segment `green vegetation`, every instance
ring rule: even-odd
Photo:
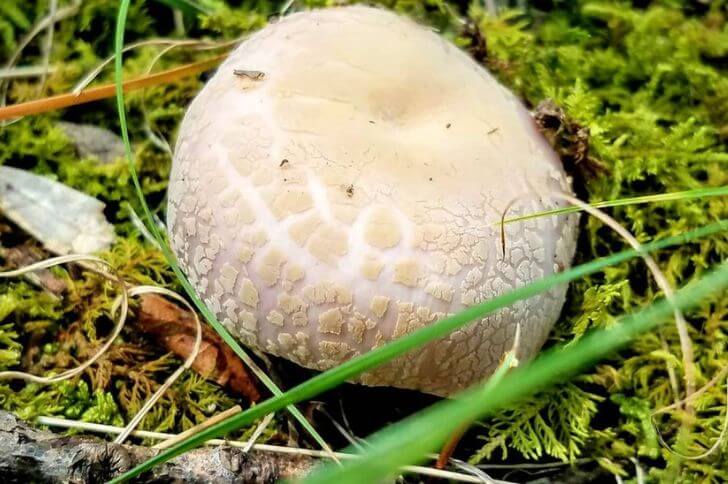
[[[480,9],[471,9],[491,51],[490,65],[502,79],[532,105],[551,97],[574,121],[590,129],[591,155],[607,166],[609,176],[590,178],[585,186],[590,202],[709,186],[724,186],[728,180],[728,79],[724,62],[728,52],[728,28],[725,5],[717,2],[700,14],[692,9],[698,6],[655,2],[643,11],[622,3],[577,2],[569,9],[552,12],[540,18],[511,13],[496,19],[485,17]],[[649,412],[671,404],[674,398],[666,368],[671,364],[682,377],[677,330],[668,325],[659,332],[642,336],[626,351],[564,387],[541,394],[523,409],[528,414],[541,407],[528,426],[507,411],[487,424],[498,429],[484,434],[485,445],[474,461],[509,447],[534,456],[545,454],[565,459],[583,455],[595,458],[610,471],[624,475],[633,474],[630,457],[652,461],[650,475],[661,480],[723,480],[728,463],[725,451],[705,461],[683,461],[657,446],[655,431],[644,419]],[[643,262],[634,260],[572,283],[567,311],[552,338],[558,342],[579,339],[588,328],[611,326],[616,315],[648,305],[657,295],[653,283],[645,279]],[[718,198],[613,208],[611,213],[641,241],[677,234],[726,215],[726,199]],[[690,315],[700,386],[726,366],[726,310],[728,299],[725,295]],[[656,259],[673,286],[685,285],[717,261],[724,260],[728,249],[726,234],[657,254]],[[698,398],[696,428],[679,442],[684,453],[695,454],[719,436],[724,415],[724,390],[720,385]],[[625,244],[595,219],[589,219],[582,237],[577,263],[620,249]],[[660,422],[660,431],[673,437],[684,414]],[[605,424],[604,412],[615,413],[614,402],[618,405],[619,424]],[[585,439],[584,427],[591,428]]]
[[[643,8],[627,2],[557,1],[550,10],[503,11],[496,17],[488,16],[478,1],[464,9],[461,2],[401,0],[378,2],[428,23],[465,48],[483,47],[475,29],[483,36],[488,68],[532,107],[548,97],[564,109],[569,120],[589,130],[590,156],[608,170],[595,176],[578,166],[574,169],[580,193],[591,202],[728,185],[728,8],[725,2],[657,1]],[[593,370],[486,419],[472,431],[483,444],[470,455],[460,455],[474,463],[502,459],[595,460],[610,473],[634,477],[634,457],[654,481],[717,482],[728,480],[728,445],[704,460],[682,460],[661,447],[649,415],[683,395],[682,361],[676,328],[668,324],[643,336]],[[70,141],[54,123],[61,119],[94,124],[118,131],[118,119],[112,100],[22,120],[0,129],[0,162],[52,176],[107,203],[107,216],[116,226],[118,242],[104,257],[129,281],[181,289],[160,252],[141,238],[130,217],[129,205],[142,214],[125,160],[103,165],[93,159],[79,159]],[[92,275],[55,271],[70,287],[65,297],[58,299],[20,279],[0,282],[0,366],[39,373],[64,370],[90,354],[108,329],[113,287]],[[111,352],[74,384],[63,383],[45,387],[8,382],[0,383],[0,405],[27,418],[45,414],[115,425],[128,420],[178,362],[129,328]],[[151,1],[132,1],[125,32],[126,43],[163,36],[215,40],[235,38],[261,26],[287,2],[249,1],[233,8],[221,0]],[[549,344],[577,342],[590,329],[611,327],[619,315],[646,307],[661,295],[640,259],[630,259],[572,282],[566,311]],[[202,81],[190,78],[126,96],[137,171],[150,208],[162,218],[170,155],[148,133],[173,141],[177,124]],[[46,83],[45,94],[63,93],[112,52],[117,1],[85,0],[75,13],[57,24],[49,63],[55,68]],[[703,197],[610,208],[610,213],[642,242],[678,235],[727,217],[727,197]],[[218,387],[188,372],[142,422],[142,429],[180,431],[233,404],[233,399]],[[711,446],[720,433],[725,413],[725,383],[721,382],[695,399],[695,416],[676,411],[657,419],[661,435],[680,451],[694,456]],[[728,295],[723,294],[687,314],[694,345],[698,388],[728,365]],[[653,254],[672,285],[679,288],[698,278],[728,255],[728,236],[720,232]],[[10,58],[29,26],[49,13],[49,2],[12,0],[0,4],[0,59]],[[585,218],[576,264],[625,249],[627,245],[599,221]],[[163,46],[145,46],[124,55],[125,79],[143,74]],[[155,71],[212,55],[179,46],[157,61]],[[9,103],[32,99],[38,94],[37,78],[15,80],[9,87]],[[39,35],[21,55],[19,65],[41,65],[44,35]],[[309,0],[293,3],[292,10],[342,2]],[[184,32],[174,23],[170,4],[184,11]],[[676,372],[680,395],[674,393],[667,369]],[[99,79],[111,82],[113,69],[106,68]],[[461,25],[459,18],[468,18],[476,28]],[[690,432],[679,431],[683,422],[690,422]],[[75,2],[59,1],[61,8]]]

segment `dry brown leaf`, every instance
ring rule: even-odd
[[[140,299],[141,303],[137,320],[140,328],[143,332],[153,337],[163,346],[183,359],[189,356],[194,346],[196,327],[196,323],[192,314],[159,296],[145,293]],[[252,402],[260,400],[260,394],[256,387],[256,382],[246,369],[242,362],[228,345],[211,329],[203,324],[202,341],[199,353],[193,364],[193,368],[203,376],[247,398]]]

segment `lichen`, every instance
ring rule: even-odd
[[[590,156],[599,161],[609,173],[585,179],[580,189],[590,202],[728,184],[728,17],[725,0],[707,3],[689,1],[613,2],[586,0],[550,2],[547,12],[534,7],[488,15],[479,1],[465,8],[462,2],[439,0],[388,0],[376,2],[428,23],[466,49],[475,47],[489,69],[530,106],[551,98],[574,121],[589,130]],[[682,460],[658,445],[657,430],[683,453],[696,454],[713,445],[725,417],[725,383],[714,386],[694,401],[694,417],[678,411],[649,422],[649,414],[676,400],[667,369],[674,368],[682,396],[682,361],[677,330],[669,323],[659,332],[646,335],[577,379],[536,396],[479,424],[472,431],[483,447],[464,457],[475,463],[500,459],[548,459],[576,463],[585,458],[615,475],[634,476],[634,458],[654,482],[725,482],[728,478],[728,443],[706,460]],[[48,175],[99,198],[107,204],[106,214],[116,228],[118,242],[105,256],[126,280],[179,289],[160,253],[141,236],[132,222],[129,207],[141,213],[124,160],[106,165],[78,157],[70,141],[54,123],[61,119],[119,129],[113,100],[23,119],[0,130],[0,162]],[[67,296],[58,299],[22,280],[0,280],[0,365],[39,373],[66,369],[91,352],[108,332],[114,287],[85,272],[69,274],[62,270],[57,273],[71,284]],[[104,423],[126,421],[178,362],[129,328],[108,355],[72,383],[43,386],[13,382],[0,384],[0,407],[18,412],[23,418],[57,414]],[[565,311],[548,343],[575,341],[591,328],[610,326],[618,315],[643,307],[661,296],[643,262],[634,259],[572,283]],[[128,95],[127,103],[137,165],[147,201],[162,221],[169,155],[148,134],[154,131],[172,144],[181,115],[203,80],[189,78]],[[117,2],[85,0],[76,14],[58,24],[50,63],[56,68],[48,80],[44,94],[64,93],[111,52]],[[674,235],[727,217],[727,200],[713,197],[611,208],[608,212],[643,241]],[[142,422],[142,428],[179,432],[234,403],[224,390],[188,372]],[[728,295],[721,295],[687,314],[695,350],[698,387],[728,365]],[[233,7],[221,0],[203,0],[211,14],[185,14],[185,36],[203,39],[236,38],[263,25],[285,2],[250,1]],[[728,237],[719,234],[653,254],[672,285],[683,286],[728,256]],[[49,2],[0,1],[0,58],[8,59],[28,26],[48,13]],[[178,35],[170,9],[161,2],[133,1],[127,26],[127,41]],[[597,220],[585,217],[576,263],[626,248],[626,243]],[[141,75],[160,49],[148,45],[125,55],[127,76]],[[8,100],[17,102],[37,96],[36,78],[13,81]],[[155,69],[169,68],[201,57],[179,47],[158,60]],[[22,65],[40,64],[42,35],[21,56]],[[293,9],[345,3],[337,0],[307,0],[293,3]],[[111,69],[105,69],[99,81],[111,81]]]

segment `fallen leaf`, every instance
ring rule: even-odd
[[[167,349],[183,359],[189,356],[194,346],[196,327],[195,319],[191,313],[157,295],[146,294],[140,297],[141,302],[137,322],[143,332],[153,337]],[[199,352],[192,366],[199,373],[206,378],[226,387],[236,393],[245,396],[253,403],[261,399],[255,381],[245,368],[242,362],[228,345],[224,343],[214,331],[205,325],[202,325],[202,341]]]
[[[105,205],[95,198],[87,195],[51,179],[12,167],[0,166],[0,209],[8,219],[15,223],[40,242],[48,251],[62,255],[72,253],[89,254],[107,249],[114,240],[114,228],[106,219],[103,213]]]

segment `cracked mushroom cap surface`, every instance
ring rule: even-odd
[[[227,328],[245,344],[289,359],[305,367],[323,370],[449,315],[569,266],[575,249],[576,217],[547,217],[506,225],[504,256],[497,222],[510,202],[509,216],[558,207],[547,195],[552,191],[571,191],[560,161],[542,137],[524,106],[471,58],[433,32],[389,11],[365,7],[346,7],[295,13],[257,32],[234,51],[191,104],[179,132],[169,188],[168,225],[173,248],[197,292]],[[524,360],[536,354],[563,307],[566,287],[559,287],[502,310],[362,376],[359,383],[406,388],[446,396],[489,376],[513,345],[517,325],[521,325],[517,356]]]

